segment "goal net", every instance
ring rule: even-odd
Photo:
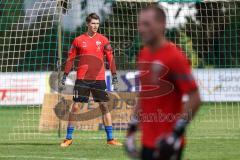
[[[155,1],[151,0],[118,0],[112,1],[102,0],[0,0],[0,108],[2,115],[0,128],[8,133],[6,138],[17,140],[51,138],[55,138],[65,133],[66,121],[59,119],[54,109],[61,99],[62,94],[67,100],[65,104],[69,103],[76,74],[73,70],[67,80],[68,89],[59,95],[58,88],[59,75],[66,60],[68,51],[74,38],[86,31],[85,18],[87,14],[94,12],[100,15],[101,21],[99,32],[108,37],[114,50],[120,84],[121,93],[111,96],[119,98],[117,104],[110,102],[114,107],[112,115],[115,134],[118,138],[122,137],[131,113],[131,108],[134,104],[134,95],[137,91],[134,80],[136,57],[141,46],[141,41],[137,28],[137,20],[138,12],[145,6],[154,3],[164,6],[167,16],[167,38],[179,45],[185,52],[192,64],[194,74],[199,84],[203,104],[200,112],[189,129],[189,138],[238,138],[240,131],[240,111],[239,104],[240,97],[239,88],[240,71],[239,67],[240,61],[240,2],[236,0],[231,1],[223,0],[212,1],[188,0]],[[74,138],[105,138],[104,132],[101,132],[102,126],[101,118],[97,117],[79,122]],[[97,106],[91,101],[84,107],[83,112],[88,112]],[[111,75],[107,72],[106,77],[107,89],[111,92]]]

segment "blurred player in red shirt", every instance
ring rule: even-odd
[[[76,115],[79,111],[81,107],[82,103],[88,103],[89,97],[91,93],[95,102],[98,102],[101,110],[102,111],[103,123],[105,125],[105,129],[107,137],[107,144],[114,145],[121,145],[121,143],[113,139],[113,132],[111,116],[107,102],[110,100],[106,91],[104,58],[105,56],[109,64],[112,75],[112,84],[116,87],[118,81],[117,79],[115,61],[113,55],[113,51],[111,47],[110,43],[106,37],[98,33],[97,32],[99,27],[100,21],[99,17],[96,13],[92,13],[87,16],[86,20],[88,31],[85,33],[75,38],[72,44],[68,54],[68,58],[65,67],[65,71],[62,80],[61,84],[64,86],[68,74],[71,70],[74,60],[78,58],[77,69],[77,78],[75,82],[73,100],[74,102],[72,106],[71,113],[69,116],[69,121],[65,140],[61,143],[61,147],[67,147],[72,144],[72,134],[74,130],[74,121],[76,121],[74,114]]]
[[[140,11],[138,22],[138,28],[143,41],[144,45],[139,54],[137,62],[140,75],[140,91],[137,105],[135,109],[135,114],[129,126],[127,134],[127,139],[125,145],[128,153],[131,157],[135,157],[139,155],[135,146],[135,133],[139,125],[141,133],[142,146],[141,157],[142,160],[180,160],[182,151],[184,146],[184,132],[187,125],[196,113],[200,105],[200,97],[197,85],[193,77],[189,63],[182,50],[173,43],[169,42],[165,37],[166,16],[162,8],[158,6],[153,5],[145,8]],[[187,100],[183,103],[183,96],[185,95]]]

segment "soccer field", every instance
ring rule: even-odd
[[[57,131],[48,134],[44,133],[43,136],[33,136],[34,132],[28,130],[29,134],[22,134],[25,136],[30,136],[17,140],[11,134],[16,131],[17,126],[21,125],[21,118],[26,117],[26,113],[30,111],[26,107],[14,108],[1,107],[0,110],[0,129],[1,133],[0,146],[0,159],[14,159],[18,160],[31,159],[43,159],[86,160],[116,160],[123,160],[128,159],[126,156],[122,147],[117,147],[107,146],[104,138],[105,136],[103,131],[96,132],[76,131],[74,135],[75,139],[74,143],[71,147],[63,149],[58,146],[63,137],[64,131],[61,139],[57,138]],[[239,141],[240,137],[240,108],[238,104],[230,103],[217,103],[213,104],[203,104],[201,110],[191,125],[188,129],[187,147],[184,156],[184,160],[204,160],[202,159],[210,160],[238,160],[240,155],[239,149],[240,145]],[[120,132],[119,131],[114,134],[122,141],[124,136],[124,131]],[[34,123],[38,123],[36,120]],[[35,119],[37,118],[35,114]]]
[[[105,79],[107,92],[111,92],[109,106],[113,107],[112,117],[113,127],[117,128],[114,132],[114,138],[124,143],[126,130],[120,130],[128,125],[132,117],[132,110],[136,103],[137,94],[143,90],[143,98],[155,97],[150,101],[154,102],[158,96],[167,95],[170,87],[174,87],[174,93],[170,100],[175,103],[174,96],[178,98],[183,93],[190,94],[190,89],[194,89],[192,75],[190,75],[188,61],[192,68],[193,76],[197,82],[203,104],[194,119],[188,127],[186,133],[187,141],[182,160],[240,160],[240,15],[240,0],[0,0],[0,160],[125,160],[129,159],[126,154],[123,147],[107,145],[104,127],[99,132],[101,117],[93,119],[102,113],[98,110],[87,112],[99,105],[92,100],[103,100],[94,96],[86,107],[81,105],[84,120],[90,118],[76,126],[84,130],[75,129],[73,136],[73,145],[67,148],[61,148],[60,144],[65,137],[65,130],[58,131],[57,128],[67,127],[67,123],[60,120],[68,116],[65,111],[69,111],[72,106],[72,101],[65,101],[61,98],[68,100],[72,99],[72,94],[79,99],[85,97],[79,93],[89,88],[75,84],[75,80],[91,80],[87,83],[92,91],[100,92],[99,88],[105,89],[105,85],[93,85],[92,80],[97,81]],[[192,108],[198,103],[194,95]],[[155,119],[155,113],[151,115],[147,113],[146,118],[150,117]],[[184,95],[183,99],[191,99],[192,95]],[[186,56],[187,60],[181,55],[176,53],[181,51]],[[166,108],[167,100],[159,106]],[[174,103],[173,109],[177,111],[178,104]],[[56,117],[64,114],[63,118]],[[106,67],[106,72],[102,69]]]

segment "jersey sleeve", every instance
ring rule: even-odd
[[[171,78],[175,84],[173,85],[179,89],[181,93],[185,94],[189,92],[198,88],[197,84],[192,74],[191,67],[187,58],[181,51],[177,51],[176,56],[174,59],[174,63],[173,61],[170,69],[171,73]]]
[[[104,53],[106,56],[106,58],[109,64],[110,69],[112,74],[115,74],[116,72],[116,67],[115,60],[113,54],[113,50],[110,44],[110,43],[107,38],[104,38]]]
[[[73,41],[70,49],[68,53],[68,56],[65,67],[65,73],[68,74],[71,70],[73,63],[77,53],[77,41],[75,38],[74,41]]]

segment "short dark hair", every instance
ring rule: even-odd
[[[92,19],[100,20],[100,17],[95,13],[90,13],[86,18],[86,22],[89,23],[90,23]]]
[[[156,19],[163,22],[165,25],[166,23],[166,15],[162,6],[158,4],[153,4],[149,5],[142,9],[142,11],[146,11],[153,10],[156,14]]]

